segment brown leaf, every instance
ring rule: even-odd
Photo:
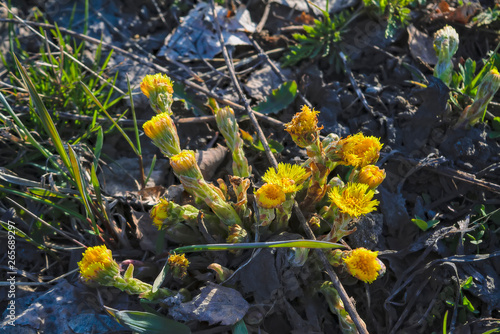
[[[410,25],[407,29],[409,36],[408,40],[410,52],[413,58],[424,63],[424,64],[435,65],[438,60],[435,51],[433,47],[433,38],[425,33],[417,29],[414,25]]]
[[[222,325],[232,325],[236,323],[244,317],[249,308],[249,304],[237,290],[217,285],[213,283],[209,283],[209,285],[200,289],[201,293],[198,296],[194,297],[192,301],[178,305],[175,305],[169,309],[169,313],[175,320],[188,321],[196,320],[197,321],[207,321],[210,325],[219,323]]]
[[[222,162],[225,158],[228,150],[225,146],[217,145],[217,147],[211,148],[207,150],[202,150],[197,152],[196,157],[198,164],[205,179],[210,180],[213,176]]]

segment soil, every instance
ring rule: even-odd
[[[491,116],[500,116],[498,93],[488,108],[487,122],[468,128],[454,128],[461,111],[448,103],[450,91],[442,81],[432,76],[434,52],[427,44],[435,32],[448,23],[460,34],[460,45],[455,58],[456,69],[468,57],[480,63],[500,41],[494,29],[453,21],[447,16],[436,16],[437,3],[430,2],[412,9],[412,27],[398,29],[391,39],[384,39],[385,21],[365,15],[357,18],[344,38],[348,71],[337,72],[328,61],[318,58],[304,60],[295,66],[280,69],[289,81],[295,80],[301,95],[318,111],[323,136],[332,133],[342,136],[358,133],[378,137],[384,145],[378,165],[386,170],[387,177],[378,190],[379,210],[363,218],[357,225],[357,231],[345,240],[350,247],[364,247],[378,251],[387,273],[371,284],[363,283],[337,272],[370,333],[441,333],[446,322],[448,331],[456,333],[482,333],[500,326],[500,225],[500,151],[500,138],[492,138]],[[328,277],[312,252],[305,266],[290,266],[287,250],[231,252],[195,253],[188,256],[191,263],[187,278],[182,281],[168,277],[164,285],[172,289],[187,288],[194,296],[209,282],[216,282],[213,272],[205,268],[215,262],[238,272],[225,286],[238,290],[250,305],[244,320],[250,333],[340,333],[339,321],[317,289]],[[144,281],[153,282],[168,253],[156,254],[156,229],[149,224],[149,211],[162,194],[183,202],[186,197],[169,167],[168,161],[145,137],[141,140],[145,165],[150,165],[154,153],[159,158],[146,190],[138,190],[139,171],[134,154],[118,132],[107,135],[103,152],[105,162],[103,191],[113,204],[111,211],[125,233],[113,253],[118,260],[139,259]],[[189,72],[162,56],[146,56],[164,54],[164,40],[177,29],[195,3],[191,1],[92,1],[89,35],[104,41],[167,68],[170,74],[182,80],[193,78]],[[226,179],[231,170],[230,157],[220,145],[226,146],[212,118],[206,121],[194,118],[211,115],[207,107],[193,108],[192,100],[203,103],[206,99],[203,92],[187,88],[187,103],[175,102],[174,109],[178,122],[181,147],[207,153],[205,176],[215,183],[218,178]],[[263,16],[268,15],[262,30],[251,35],[276,65],[293,42],[291,26],[300,26],[305,14],[274,2],[267,15],[265,1],[246,1],[251,23],[257,25]],[[181,64],[200,76],[202,81],[191,79],[222,99],[240,104],[220,52],[201,61],[199,56],[179,60]],[[298,148],[278,122],[287,123],[305,102],[299,96],[283,110],[267,116],[280,122],[258,119],[267,138],[281,143],[284,149],[276,155],[277,161],[299,163],[307,160],[306,151]],[[235,69],[252,106],[257,104],[281,83],[264,58],[255,57],[252,61]],[[147,120],[154,115],[138,86],[143,76],[157,71],[123,54],[114,54],[108,67],[119,72],[117,86],[126,91],[126,74],[135,90],[134,103],[139,120]],[[25,253],[18,267],[33,275],[57,277],[75,268],[80,258],[79,251],[66,252],[43,274],[45,253],[23,242]],[[76,1],[18,1],[15,5],[21,17],[32,20],[32,6],[37,4],[50,22],[67,28],[68,12]],[[248,159],[253,168],[253,182],[258,185],[262,174],[270,165],[264,153],[247,148]],[[230,326],[205,320],[187,322],[193,333],[230,333]],[[104,305],[122,309],[141,309],[136,299],[107,293]],[[232,57],[236,62],[259,54],[250,43],[231,46]],[[290,234],[271,236],[268,240],[305,238],[294,214]],[[25,166],[15,171],[18,176],[39,181],[39,172]],[[96,295],[96,289],[83,287],[74,274],[65,278],[82,293]],[[235,108],[241,128],[253,134],[254,129],[242,110]],[[411,219],[418,218],[424,221],[436,220],[437,224],[423,232]],[[82,11],[79,3],[71,30],[82,31]],[[12,204],[2,197],[2,221],[14,213]],[[427,88],[416,85],[415,68],[426,76]],[[131,103],[125,100],[113,112],[120,115]],[[24,293],[44,292],[50,287],[43,285]],[[165,251],[177,246],[176,240],[166,240]],[[98,239],[80,235],[78,239],[91,244]],[[52,236],[45,241],[64,244],[66,240]],[[66,139],[72,137],[71,129],[60,129]],[[225,1],[231,10],[236,10],[237,1]],[[33,36],[27,31],[22,31],[25,44]],[[88,43],[91,58],[96,46]],[[3,134],[2,145],[11,145]],[[83,166],[93,158],[82,157]],[[461,286],[471,277],[471,286]],[[8,301],[2,292],[2,307]],[[105,332],[127,332],[116,328]],[[94,312],[104,314],[97,305]],[[485,1],[483,7],[493,6]]]

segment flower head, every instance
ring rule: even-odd
[[[319,136],[319,132],[324,127],[318,127],[318,120],[317,115],[320,112],[313,109],[311,110],[308,106],[304,105],[302,108],[301,112],[295,114],[293,118],[289,123],[285,124],[285,130],[291,135],[294,142],[299,146],[304,148],[311,145],[315,143]]]
[[[378,138],[371,136],[365,136],[361,133],[353,135],[339,141],[339,149],[338,153],[340,157],[342,164],[353,166],[357,168],[361,168],[378,160],[382,146]]]
[[[113,260],[111,251],[105,245],[96,246],[87,248],[83,255],[82,260],[78,264],[81,276],[86,281],[95,281],[102,284],[106,284],[111,278],[119,274],[119,265]]]
[[[266,183],[260,188],[255,192],[255,198],[259,206],[263,208],[269,209],[273,209],[285,202],[286,198],[285,194],[282,188],[278,185]]]
[[[180,153],[170,158],[170,164],[172,168],[176,174],[190,177],[201,180],[203,177],[199,168],[196,161],[195,152],[191,150],[182,150]]]
[[[170,157],[181,152],[176,126],[170,116],[166,113],[160,113],[144,124],[143,127],[145,133],[153,142],[157,147],[161,149],[162,153],[169,157]]]
[[[383,269],[383,267],[378,258],[377,259],[378,252],[371,251],[364,248],[358,248],[351,251],[348,255],[343,258],[343,261],[347,270],[351,275],[364,282],[371,283],[376,280],[380,273]]]
[[[266,172],[262,178],[267,183],[280,186],[285,194],[294,193],[300,190],[310,174],[306,170],[306,169],[298,165],[293,165],[285,163],[279,163],[277,170],[271,167]]]
[[[163,225],[164,220],[167,219],[168,215],[168,211],[170,207],[170,202],[167,200],[162,198],[159,203],[154,206],[151,210],[150,212],[150,216],[153,220],[153,224],[158,227],[159,230]]]
[[[358,217],[374,211],[379,203],[377,200],[372,200],[374,194],[374,190],[370,190],[368,184],[358,183],[349,183],[343,187],[334,187],[328,194],[330,201],[339,208],[340,212],[345,213],[353,217]]]
[[[178,255],[179,254],[174,254],[169,256],[167,262],[174,277],[181,279],[186,275],[188,266],[190,264],[184,254]]]
[[[151,106],[157,113],[167,112],[170,116],[171,112],[170,108],[173,102],[173,83],[169,77],[164,74],[159,73],[154,75],[146,75],[146,76],[141,83],[140,87],[142,92],[149,98]]]
[[[370,188],[374,189],[375,188],[382,183],[386,176],[385,170],[378,167],[374,165],[367,165],[361,169],[359,173],[357,182],[367,184]]]

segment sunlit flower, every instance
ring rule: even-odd
[[[279,163],[277,170],[272,167],[268,169],[262,178],[267,183],[280,186],[285,194],[294,193],[300,190],[310,174],[306,170],[306,169],[298,165],[294,165],[286,163]]]
[[[154,75],[146,75],[140,85],[142,92],[149,98],[152,93],[164,91],[170,94],[173,94],[173,83],[169,77],[164,74],[158,73]]]
[[[184,175],[195,178],[199,179],[203,178],[196,161],[195,152],[190,150],[182,150],[180,153],[170,158],[170,164],[175,173],[179,175]]]
[[[176,126],[170,116],[166,113],[160,113],[144,124],[143,127],[145,133],[153,142],[157,147],[161,149],[162,153],[169,157],[170,157],[181,152]]]
[[[304,105],[302,108],[301,112],[295,114],[291,122],[285,124],[285,130],[291,135],[294,142],[299,146],[304,148],[316,142],[319,136],[319,132],[324,127],[318,127],[318,120],[317,115],[320,112],[313,109],[311,110],[308,106]]]
[[[382,146],[378,138],[371,136],[365,136],[361,133],[353,135],[339,141],[339,146],[340,148],[338,153],[341,159],[341,163],[349,166],[353,166],[357,168],[361,168],[377,161],[379,157]]]
[[[386,176],[385,170],[378,167],[374,165],[367,165],[360,170],[358,177],[357,182],[366,184],[371,188],[375,188],[382,183]]]
[[[259,206],[263,208],[270,209],[275,208],[283,203],[286,199],[285,193],[281,187],[277,185],[266,183],[260,188],[255,192],[255,198]]]
[[[182,278],[186,275],[188,266],[190,264],[188,260],[185,256],[184,254],[179,255],[177,254],[173,254],[168,257],[168,258],[167,262],[169,266],[170,270],[174,277],[181,279]]]
[[[154,75],[147,75],[141,83],[141,90],[149,99],[151,106],[157,113],[166,112],[170,115],[172,114],[170,108],[173,102],[173,83],[167,75],[158,73]]]
[[[349,183],[344,187],[334,187],[328,194],[330,201],[336,205],[342,213],[346,213],[352,217],[358,217],[374,211],[379,203],[377,200],[372,200],[375,193],[374,190],[370,190],[368,184],[358,183]]]
[[[119,274],[119,265],[113,260],[111,251],[105,245],[96,246],[87,248],[83,255],[82,260],[78,264],[82,278],[86,281],[90,281],[90,280],[105,284],[109,279]]]
[[[349,255],[343,258],[344,263],[347,270],[351,275],[364,282],[371,283],[376,280],[380,273],[383,268],[380,262],[377,257],[378,252],[371,251],[364,248],[358,248],[351,251]]]
[[[160,202],[153,207],[150,212],[150,216],[153,220],[153,224],[158,227],[159,230],[162,226],[164,221],[168,217],[169,201],[165,199],[160,199]]]

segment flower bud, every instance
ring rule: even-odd
[[[361,169],[357,177],[358,177],[357,182],[359,183],[368,184],[369,188],[374,189],[382,183],[386,176],[385,170],[378,167],[374,165],[367,165]]]
[[[434,36],[434,48],[438,57],[438,61],[434,69],[434,76],[440,79],[448,86],[449,86],[452,80],[453,65],[452,58],[458,49],[459,41],[459,37],[457,33],[453,27],[447,25],[443,28],[436,32]]]
[[[181,152],[176,126],[170,116],[166,113],[162,113],[155,116],[144,124],[143,127],[145,133],[162,152],[164,154],[168,157],[175,155]]]
[[[161,113],[165,112],[169,115],[173,114],[170,109],[173,102],[173,83],[169,77],[164,74],[159,73],[154,75],[147,75],[140,84],[141,90],[149,99],[151,106],[157,113]]]

